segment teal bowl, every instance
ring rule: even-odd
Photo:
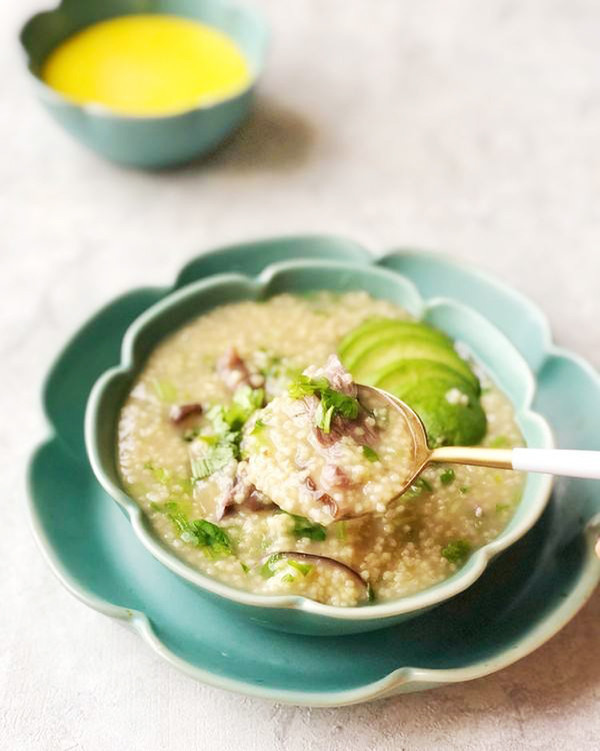
[[[520,428],[529,446],[548,448],[553,446],[552,434],[545,420],[530,409],[536,384],[527,363],[503,334],[477,312],[456,301],[438,297],[424,300],[412,282],[391,270],[338,261],[297,260],[271,264],[255,277],[235,273],[217,274],[182,287],[152,306],[136,319],[126,332],[122,343],[121,364],[103,374],[93,387],[87,406],[85,420],[85,442],[92,469],[102,486],[127,515],[139,540],[160,562],[195,586],[205,596],[218,599],[223,606],[244,614],[254,623],[295,633],[319,635],[344,635],[383,628],[413,617],[447,600],[472,585],[483,573],[491,559],[523,536],[539,518],[550,495],[552,484],[548,475],[529,475],[526,481],[523,497],[510,523],[496,539],[476,551],[463,568],[444,581],[419,593],[383,603],[347,608],[330,606],[296,595],[277,596],[259,595],[234,588],[201,573],[180,559],[158,539],[141,509],[122,487],[116,464],[116,427],[121,406],[149,354],[162,339],[192,319],[219,305],[245,300],[259,300],[284,292],[301,293],[316,290],[346,291],[359,289],[402,306],[414,316],[446,331],[451,337],[464,343],[510,399],[514,406]]]
[[[39,99],[50,115],[80,142],[111,161],[138,168],[161,168],[182,164],[211,151],[237,128],[249,113],[257,80],[263,69],[268,37],[267,27],[261,15],[248,7],[231,4],[223,0],[64,0],[56,9],[34,15],[22,28],[20,39]],[[234,40],[242,51],[250,67],[252,79],[249,85],[237,94],[227,98],[170,115],[160,116],[124,116],[97,105],[73,103],[44,83],[40,76],[42,66],[49,53],[66,38],[87,26],[110,18],[141,13],[160,13],[187,17],[217,28]]]

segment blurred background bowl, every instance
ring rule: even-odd
[[[22,28],[20,39],[39,99],[51,116],[79,141],[106,158],[125,165],[143,168],[158,168],[182,164],[212,150],[236,129],[249,113],[257,80],[263,69],[268,37],[267,25],[259,12],[221,0],[64,0],[56,9],[34,15]],[[192,19],[219,29],[232,39],[240,49],[250,69],[251,77],[249,85],[238,93],[211,104],[204,104],[179,113],[162,116],[129,116],[116,114],[98,105],[73,103],[44,83],[40,76],[43,63],[51,51],[71,35],[90,25],[111,18],[142,13],[168,14]]]

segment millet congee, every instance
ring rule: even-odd
[[[281,294],[262,302],[248,301],[221,306],[181,328],[158,345],[135,382],[121,412],[118,429],[118,464],[124,487],[146,512],[159,538],[189,565],[234,587],[262,594],[297,594],[336,606],[355,606],[397,598],[423,590],[455,573],[475,550],[498,536],[510,519],[522,494],[523,478],[519,473],[469,466],[430,466],[404,493],[412,462],[411,439],[397,412],[359,401],[355,383],[375,385],[406,401],[423,419],[431,445],[470,444],[510,447],[524,444],[510,403],[486,375],[459,354],[446,334],[410,318],[402,308],[359,292],[340,294],[318,292],[303,296]]]

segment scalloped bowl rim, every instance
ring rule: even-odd
[[[244,605],[265,608],[298,610],[339,620],[368,621],[415,613],[441,603],[472,585],[483,573],[491,559],[522,537],[535,523],[545,508],[554,483],[550,476],[539,476],[540,486],[534,498],[529,501],[529,511],[513,529],[506,528],[497,538],[478,549],[471,557],[467,565],[444,582],[411,595],[367,606],[345,607],[330,606],[298,595],[263,595],[240,590],[203,574],[180,559],[163,545],[151,530],[141,507],[118,485],[111,480],[101,461],[97,428],[101,417],[100,405],[105,392],[116,379],[131,378],[139,369],[141,363],[136,363],[133,355],[137,338],[146,327],[167,313],[171,307],[187,297],[194,297],[232,281],[243,281],[258,294],[281,273],[309,268],[328,267],[378,274],[396,283],[403,283],[410,288],[424,311],[439,302],[467,311],[469,315],[494,328],[496,334],[508,344],[527,377],[527,382],[522,405],[515,408],[517,418],[537,422],[545,437],[544,447],[552,447],[554,443],[551,430],[544,417],[530,409],[535,392],[535,378],[520,354],[502,333],[481,315],[468,306],[440,296],[425,300],[413,283],[401,274],[374,266],[366,267],[357,263],[309,260],[297,260],[271,264],[255,277],[243,274],[216,274],[173,291],[151,306],[133,321],[123,337],[120,365],[107,370],[94,384],[87,403],[85,418],[85,442],[92,470],[103,488],[127,513],[136,536],[153,556],[177,574],[202,589]]]
[[[25,61],[27,73],[38,94],[51,105],[68,106],[86,114],[89,118],[102,118],[106,120],[146,122],[153,121],[165,121],[198,112],[207,111],[226,102],[231,102],[251,92],[264,72],[269,35],[269,27],[263,14],[253,6],[228,0],[222,0],[222,5],[242,12],[260,23],[263,36],[263,46],[258,64],[249,67],[251,76],[246,84],[233,92],[204,102],[163,113],[149,114],[130,114],[120,113],[103,104],[92,102],[78,102],[69,98],[49,85],[33,71],[31,54],[24,41],[24,32],[29,25],[37,21],[46,21],[66,7],[68,0],[61,0],[54,7],[34,13],[22,24],[19,34],[20,49]],[[124,17],[133,13],[119,13],[106,19]],[[245,54],[244,59],[248,62]],[[192,16],[181,16],[187,18]]]

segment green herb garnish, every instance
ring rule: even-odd
[[[462,486],[459,488],[459,492],[462,494],[466,494],[468,493],[470,489],[469,486]]]
[[[303,374],[300,374],[297,379],[290,383],[288,390],[290,396],[295,399],[300,399],[310,395],[317,395],[318,397],[320,391],[329,388],[329,381],[324,377],[313,379]]]
[[[288,389],[290,396],[296,399],[300,399],[310,395],[315,395],[320,399],[320,403],[315,413],[315,425],[326,433],[330,432],[332,419],[337,415],[347,419],[356,419],[359,412],[359,403],[357,399],[331,388],[327,378],[321,377],[314,379],[302,374],[291,383]]]
[[[162,504],[155,502],[151,502],[150,506],[152,510],[162,513],[173,512],[178,510],[178,503],[171,501]]]
[[[431,485],[424,477],[420,477],[411,485],[409,489],[402,494],[402,498],[409,500],[420,496],[424,492],[432,492],[433,489]]]
[[[240,561],[240,566],[242,569],[244,573],[248,574],[250,570],[249,566],[248,566],[244,563]]]
[[[179,512],[166,514],[180,531],[182,539],[201,548],[205,548],[211,552],[214,556],[231,554],[232,548],[230,539],[226,532],[220,527],[208,521],[201,519],[190,521],[184,515]]]
[[[499,435],[490,442],[489,446],[492,448],[505,448],[510,446],[510,443],[507,437],[503,435]]]
[[[449,562],[458,564],[463,562],[467,559],[471,552],[472,548],[471,544],[467,540],[458,539],[447,544],[441,551],[441,555],[449,561]]]
[[[232,554],[232,544],[229,535],[219,526],[203,519],[189,520],[185,514],[179,510],[178,504],[174,502],[168,502],[164,504],[152,504],[152,509],[165,514],[175,527],[179,533],[180,538],[185,542],[203,549],[205,553],[211,557],[217,557]]]
[[[253,428],[250,432],[251,435],[257,435],[259,434],[265,429],[266,425],[261,419],[257,419],[254,424]]]
[[[205,456],[191,460],[192,479],[195,482],[205,479],[237,458],[235,449],[233,445],[225,443],[209,446]]]
[[[332,405],[325,409],[322,399],[319,403],[314,416],[315,425],[326,433],[331,432],[331,421],[334,415],[335,407]]]
[[[441,484],[446,486],[452,483],[455,479],[455,472],[452,468],[448,468],[441,472],[440,477]]]
[[[151,472],[155,480],[161,484],[166,485],[170,482],[172,478],[172,474],[168,469],[154,466],[151,462],[146,462],[143,468]]]
[[[502,513],[502,512],[507,510],[510,508],[510,504],[502,503],[497,503],[495,507],[496,512],[498,513]]]
[[[376,599],[376,595],[374,590],[371,584],[367,584],[367,592],[368,602],[371,603],[375,601]]]
[[[152,386],[156,394],[160,400],[165,403],[174,403],[177,399],[177,389],[172,383],[166,380],[160,380],[155,378],[152,382]]]
[[[230,432],[239,432],[253,413],[264,404],[264,389],[253,389],[249,386],[244,385],[237,388],[234,394],[232,403],[228,406],[216,405],[207,412],[207,416],[213,424],[213,428],[218,435],[223,435]]]
[[[232,407],[234,406],[237,408],[235,417],[239,417],[241,411],[242,414],[244,423],[255,411],[263,406],[265,397],[264,389],[260,388],[254,389],[247,385],[244,385],[237,388],[234,394]]]
[[[183,433],[183,440],[187,442],[191,442],[196,439],[200,435],[199,428],[192,428],[190,429],[186,429]]]
[[[362,445],[362,452],[364,456],[368,461],[373,462],[379,461],[379,455],[371,447],[367,445]]]
[[[270,556],[261,567],[260,572],[264,578],[270,578],[277,572],[278,568],[276,565],[284,556],[280,553],[275,553]],[[313,568],[313,566],[309,564],[304,564],[292,559],[286,561],[289,566],[305,576],[307,576]],[[291,582],[295,581],[295,577],[290,572],[281,577],[283,582]]]
[[[215,405],[207,413],[207,417],[213,425],[213,434],[197,434],[189,440],[199,439],[206,444],[206,450],[202,456],[195,458],[191,461],[193,482],[201,481],[226,466],[230,461],[241,459],[240,448],[243,426],[253,413],[262,406],[264,399],[264,389],[253,389],[248,386],[240,386],[234,394],[233,403],[227,407],[223,405]]]
[[[273,576],[276,572],[275,565],[281,558],[281,554],[277,553],[270,555],[269,557],[262,566],[260,570],[260,574],[265,578],[269,578]]]
[[[341,521],[335,524],[336,538],[341,541],[345,541],[347,536],[346,521]]]
[[[200,434],[196,437],[202,441],[206,444],[210,446],[215,446],[222,442],[225,436],[214,435],[208,434]]]
[[[293,559],[289,559],[287,562],[289,566],[290,566],[300,572],[303,576],[307,576],[311,572],[314,567],[310,564],[304,564],[297,561]]]
[[[327,530],[323,525],[310,521],[308,518],[283,511],[294,520],[294,524],[292,532],[297,539],[306,537],[314,541],[324,541],[327,536]]]

